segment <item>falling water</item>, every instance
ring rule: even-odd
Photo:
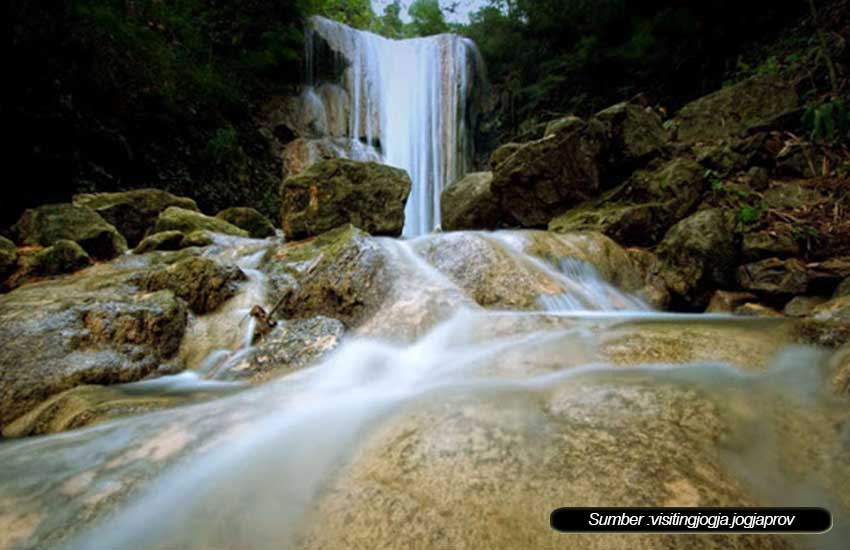
[[[316,45],[318,36],[332,49],[337,60],[344,55],[343,84],[349,97],[348,128],[349,137],[370,144],[380,144],[383,162],[406,170],[412,179],[413,187],[406,206],[404,235],[410,237],[428,233],[440,226],[440,194],[445,185],[464,175],[469,167],[473,145],[471,138],[474,96],[483,81],[483,63],[475,46],[470,40],[451,34],[405,40],[392,40],[315,16],[308,34],[308,83],[316,84],[319,72]]]

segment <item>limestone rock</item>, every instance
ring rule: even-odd
[[[734,279],[734,270],[739,254],[735,233],[735,218],[732,212],[721,209],[707,209],[698,212],[676,224],[669,230],[658,247],[657,252],[662,265],[661,273],[675,295],[691,307],[699,308],[705,305],[714,289],[730,285]]]
[[[733,313],[741,306],[757,299],[756,295],[748,292],[739,292],[719,290],[714,292],[705,311],[707,313]]]
[[[775,74],[754,76],[742,82],[724,88],[714,93],[696,100],[684,106],[676,115],[677,139],[686,142],[713,141],[743,134],[746,130],[761,125],[777,116],[797,108],[799,100],[793,86],[784,81],[781,75]]]
[[[171,290],[178,297],[186,301],[192,311],[199,315],[213,311],[238,292],[238,283],[246,279],[245,275],[236,265],[224,265],[209,258],[191,257],[147,274],[142,281],[142,287],[150,291]]]
[[[503,144],[492,152],[490,159],[490,166],[492,170],[494,168],[499,164],[511,156],[525,145],[524,143],[518,143],[510,142],[512,143]]]
[[[27,285],[0,296],[0,377],[0,426],[4,426],[51,396],[82,384],[111,384],[138,380],[155,371],[161,363],[177,351],[187,322],[186,308],[169,290],[139,295],[132,283],[132,273],[117,270],[111,266],[103,265],[85,271],[78,276],[51,279],[36,285]]]
[[[548,137],[525,144],[493,168],[492,190],[503,208],[524,227],[543,227],[554,217],[575,206],[596,196],[602,189],[599,171],[600,156],[604,147],[605,131],[599,122],[592,121],[581,125],[567,127]]]
[[[33,268],[37,273],[47,275],[54,275],[73,272],[89,266],[92,262],[90,257],[80,245],[73,241],[65,240],[59,240],[52,245],[36,253],[33,259]]]
[[[216,217],[248,232],[249,236],[253,238],[267,238],[275,235],[275,229],[273,224],[263,215],[254,208],[244,207],[234,207],[219,212]]]
[[[171,230],[154,233],[144,238],[134,249],[134,253],[141,254],[157,250],[162,250],[169,251],[178,250],[184,247],[184,234],[176,230]]]
[[[308,318],[321,315],[341,320],[349,327],[356,326],[374,312],[384,299],[389,283],[386,279],[384,253],[367,233],[351,225],[345,225],[305,242],[286,243],[270,250],[262,262],[261,269],[268,273],[276,295],[275,299],[280,301],[279,316],[283,318]]]
[[[742,256],[743,260],[750,262],[772,257],[785,258],[794,257],[798,255],[800,251],[799,246],[792,233],[786,226],[781,226],[777,229],[745,233],[742,239]]]
[[[794,296],[785,306],[783,310],[784,314],[791,317],[803,317],[812,313],[815,308],[816,308],[828,300],[818,296]]]
[[[345,333],[345,327],[340,321],[320,316],[282,321],[249,352],[219,377],[231,380],[248,380],[254,383],[261,383],[297,370],[311,366],[318,362],[327,354],[339,345]]]
[[[738,281],[741,287],[745,289],[768,294],[801,294],[806,292],[808,285],[808,278],[805,265],[799,260],[794,258],[785,260],[781,260],[776,257],[763,260],[743,265],[738,268]]]
[[[304,172],[286,179],[281,186],[281,220],[284,233],[288,240],[297,240],[320,234],[344,224],[349,223],[371,234],[394,236],[400,235],[404,224],[404,208],[411,186],[410,177],[402,170],[373,162],[364,162],[336,159],[321,162],[312,166]]]
[[[558,232],[580,231],[585,230],[602,232],[623,245],[649,246],[657,243],[668,229],[694,209],[701,198],[706,185],[703,167],[694,162],[680,157],[652,170],[636,171],[625,183],[601,196],[578,206],[553,219],[549,224],[549,229]]]
[[[508,218],[503,212],[498,201],[493,195],[491,186],[493,177],[491,172],[478,172],[468,174],[461,179],[449,185],[441,194],[441,209],[442,229],[449,231],[471,229],[494,229],[506,223]]]
[[[131,247],[136,246],[154,226],[160,213],[169,207],[173,206],[197,212],[198,208],[194,200],[184,197],[180,197],[159,189],[139,189],[124,192],[85,194],[74,195],[73,201],[75,205],[87,207],[93,209],[109,223],[116,227],[125,238]]]
[[[240,237],[247,237],[249,233],[221,219],[202,214],[194,211],[172,206],[163,211],[159,216],[152,232],[179,231],[186,234],[200,230]]]
[[[16,269],[19,255],[17,249],[17,248],[13,242],[1,236],[0,237],[0,282],[4,279]]]
[[[93,258],[101,260],[110,259],[124,252],[127,248],[126,240],[117,230],[92,209],[71,204],[62,203],[42,206],[25,211],[13,229],[20,244],[28,245],[49,246],[60,240],[68,240],[76,242]]]
[[[593,117],[603,124],[607,137],[607,154],[605,172],[616,174],[628,173],[636,166],[660,151],[669,139],[659,116],[651,110],[629,102],[621,102],[598,113]]]

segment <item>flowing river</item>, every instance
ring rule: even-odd
[[[370,314],[348,332],[341,345],[315,365],[255,387],[227,375],[253,340],[246,314],[253,303],[266,303],[263,253],[277,242],[224,238],[204,254],[237,262],[249,275],[239,294],[216,312],[193,319],[180,351],[191,370],[121,387],[127,394],[171,399],[170,408],[60,434],[5,442],[0,447],[0,522],[6,547],[139,548],[650,548],[664,547],[841,548],[847,539],[847,407],[828,388],[829,356],[815,349],[789,345],[788,323],[774,320],[653,313],[641,299],[615,288],[602,276],[613,267],[593,256],[596,248],[576,237],[530,232],[436,234],[409,241],[371,239],[390,285]],[[827,505],[835,515],[835,529],[820,537],[649,535],[558,535],[548,528],[548,512],[561,505]],[[91,270],[136,268],[143,261],[130,257]],[[478,261],[479,276],[455,267]],[[555,257],[572,246],[575,256]]]

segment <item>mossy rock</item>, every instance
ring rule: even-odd
[[[26,211],[12,229],[20,244],[49,247],[60,240],[68,240],[78,243],[93,259],[108,260],[126,251],[127,243],[123,236],[92,209],[67,203],[40,206]]]
[[[247,279],[245,275],[236,265],[224,265],[208,258],[198,257],[190,257],[148,274],[141,283],[143,288],[152,291],[167,289],[172,291],[178,297],[186,301],[192,311],[198,314],[210,313],[238,292],[238,283]]]
[[[705,191],[706,183],[704,175],[705,170],[698,164],[688,159],[676,158],[653,170],[636,171],[625,183],[595,199],[584,203],[554,218],[549,224],[549,230],[563,233],[575,231],[598,231],[627,246],[650,246],[656,244],[670,227],[688,215],[696,206]]]
[[[584,124],[583,119],[571,115],[550,121],[546,126],[544,132],[544,137],[548,137],[562,131],[568,131],[572,128],[577,127]]]
[[[217,213],[216,218],[223,220],[248,232],[251,238],[267,238],[275,235],[275,228],[271,221],[255,209],[247,207],[232,207]]]
[[[349,223],[373,235],[399,236],[403,230],[405,204],[411,189],[411,180],[404,170],[372,162],[362,162],[340,159],[332,159],[315,164],[303,172],[285,179],[281,188],[281,224],[287,240],[298,240],[318,235],[341,225]]]
[[[197,212],[198,208],[194,200],[184,197],[180,197],[159,189],[138,189],[124,192],[84,194],[74,196],[73,201],[75,205],[88,207],[94,210],[108,222],[116,227],[126,239],[130,246],[136,246],[154,226],[160,213],[169,207],[173,206],[188,210]]]
[[[385,268],[386,259],[382,249],[368,234],[348,223],[308,241],[287,243],[269,250],[261,264],[261,269],[268,273],[276,300],[280,302],[278,311],[281,317],[302,319],[321,315],[341,320],[349,327],[354,327],[374,313],[383,301],[390,285]]]
[[[494,168],[511,156],[525,145],[524,143],[518,143],[513,142],[504,144],[494,150],[490,157],[490,167]]]
[[[16,269],[19,255],[15,244],[10,240],[0,236],[0,282],[4,279]]]
[[[458,181],[454,182],[444,189],[441,195],[441,217],[443,230],[494,229],[506,224],[507,216],[503,212],[499,203],[493,195],[491,187],[493,177],[491,172],[478,172],[468,174]]]
[[[134,253],[141,254],[157,250],[164,251],[172,251],[184,248],[184,235],[181,231],[172,230],[155,233],[144,238],[134,249]]]
[[[544,227],[553,217],[598,195],[602,188],[599,171],[600,156],[604,148],[605,131],[601,123],[592,121],[578,125],[572,125],[542,139],[525,144],[493,167],[492,192],[499,202],[503,210],[509,214],[523,227]]]
[[[607,150],[604,173],[618,175],[627,174],[636,167],[660,151],[668,141],[667,133],[659,116],[650,109],[628,102],[623,102],[604,109],[593,117],[605,127]]]
[[[207,216],[201,213],[176,207],[169,207],[159,215],[154,228],[154,232],[179,231],[186,234],[200,230],[240,237],[249,237],[248,232],[218,218]]]
[[[661,265],[661,273],[674,295],[684,308],[703,309],[715,289],[729,287],[734,281],[734,271],[739,258],[739,246],[735,232],[736,220],[734,212],[722,209],[705,209],[698,212],[674,225],[667,233],[658,247],[657,252]]]
[[[796,110],[799,104],[799,98],[794,88],[779,74],[767,74],[756,76],[698,99],[684,106],[676,115],[675,122],[678,140],[690,143],[719,140],[741,135],[749,129],[766,123],[787,112]]]
[[[80,245],[72,241],[66,240],[61,240],[50,246],[36,253],[33,259],[33,268],[38,273],[46,275],[54,275],[66,273],[71,273],[87,267],[92,264],[91,258]]]
[[[738,269],[738,283],[742,288],[764,294],[773,295],[790,295],[806,293],[809,282],[809,278],[806,266],[803,262],[795,258],[787,259],[770,258],[742,265]]]

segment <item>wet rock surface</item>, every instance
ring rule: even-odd
[[[404,225],[404,206],[411,189],[411,182],[407,173],[402,170],[373,162],[361,162],[338,159],[317,163],[302,173],[285,179],[281,187],[281,221],[284,234],[288,240],[298,240],[317,235],[347,223],[374,235],[399,236]]]
[[[226,265],[208,258],[193,257],[179,261],[161,269],[148,273],[141,281],[141,287],[149,291],[169,290],[176,296],[185,301],[193,312],[201,315],[212,311],[237,293],[238,283],[246,279],[245,275],[236,265]]]
[[[507,224],[507,220],[498,201],[493,195],[491,186],[493,177],[491,172],[479,172],[468,174],[463,178],[451,184],[441,194],[441,207],[442,229],[448,231],[475,229],[490,229],[499,227]]]
[[[134,270],[121,271],[105,265],[91,268],[80,274],[23,286],[0,297],[0,356],[2,391],[0,402],[0,422],[3,426],[52,395],[82,384],[111,384],[141,379],[156,370],[158,366],[177,351],[187,322],[187,309],[170,291],[140,293],[131,281]]]

